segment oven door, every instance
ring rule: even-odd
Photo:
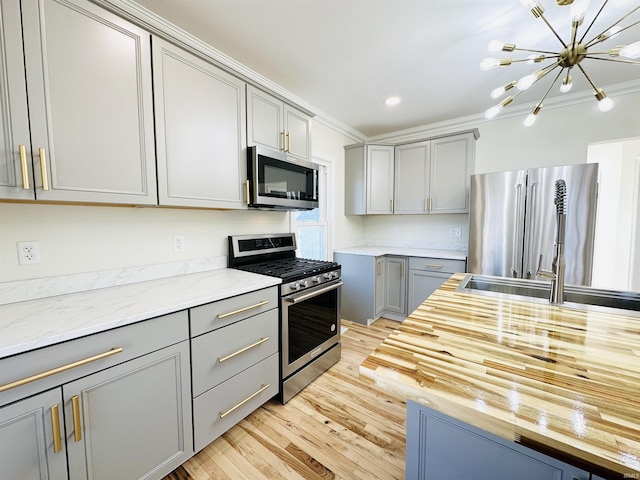
[[[283,380],[340,341],[340,313],[341,287],[344,283],[339,280],[298,293],[286,296],[281,298],[282,326],[282,374]]]

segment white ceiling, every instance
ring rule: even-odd
[[[482,72],[477,65],[484,57],[509,55],[487,53],[486,46],[491,39],[498,39],[525,48],[558,51],[559,43],[541,19],[537,19],[517,0],[135,0],[140,4],[301,98],[321,111],[366,135],[371,136],[481,113],[496,102],[488,96],[492,89],[532,72],[539,67],[523,64]],[[598,87],[640,80],[640,65],[621,65],[603,61],[585,60],[581,64]],[[587,36],[591,39],[638,5],[637,0],[611,0]],[[570,30],[569,7],[559,6],[552,0],[539,0],[545,9],[545,16],[567,43]],[[517,104],[536,102],[544,95],[555,75],[555,71],[516,99]],[[603,44],[602,50],[640,39],[640,25]],[[584,31],[602,5],[602,0],[593,0],[580,32]],[[580,72],[574,71],[574,92],[592,90]],[[401,104],[393,108],[386,107],[382,101],[391,94],[401,96]],[[640,20],[640,12],[636,12],[623,25]],[[521,58],[528,54],[515,52],[513,58]],[[557,95],[558,88],[554,87],[549,97]]]

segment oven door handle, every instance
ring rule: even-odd
[[[293,304],[304,301],[308,299],[335,289],[343,285],[343,281],[339,281],[341,282],[333,283],[323,288],[295,297],[291,296],[289,297],[285,297],[286,301]]]

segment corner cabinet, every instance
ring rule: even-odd
[[[263,145],[286,153],[295,157],[307,160],[311,160],[311,116],[250,85],[247,85],[247,141],[249,145]]]
[[[86,0],[40,0],[22,2],[22,24],[31,144],[25,139],[27,163],[34,168],[35,194],[29,197],[40,200],[100,203],[157,204],[151,67],[150,34],[134,25]]]
[[[398,314],[403,318],[406,316],[406,292],[408,267],[407,269],[408,257],[385,256],[385,276],[384,311],[389,313]]]
[[[471,478],[479,480],[590,480],[590,473],[535,451],[527,447],[507,440],[443,414],[412,401],[407,401],[407,435],[406,478],[416,480],[434,480]]]
[[[469,180],[474,167],[475,149],[475,133],[467,133],[432,140],[395,146],[395,214],[411,214],[468,213],[469,203]]]
[[[364,145],[360,144],[345,147],[345,215],[381,214],[393,214],[394,172],[394,147],[385,145]]]
[[[246,147],[244,131],[245,119],[245,83],[211,64],[161,39],[153,37],[153,64],[159,200],[159,205],[222,208],[246,208],[243,184],[246,178]]]

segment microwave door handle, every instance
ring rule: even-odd
[[[314,170],[313,179],[313,200],[318,200],[318,180],[319,172],[318,170]]]

